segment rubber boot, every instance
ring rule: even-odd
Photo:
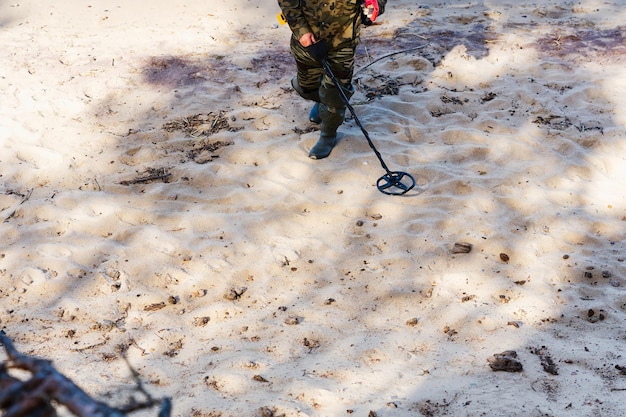
[[[305,90],[300,86],[298,82],[297,77],[292,77],[291,84],[295,91],[304,99],[311,100],[316,102],[320,102],[320,97],[318,89],[312,90]]]
[[[333,108],[337,112],[333,112],[323,103],[319,105],[319,115],[321,120],[320,137],[318,141],[310,151],[309,156],[312,159],[322,159],[329,156],[337,141],[337,129],[344,122],[345,108]]]
[[[310,151],[309,153],[309,157],[316,160],[325,158],[329,156],[336,143],[337,138],[336,134],[331,136],[321,133],[318,141]]]
[[[309,117],[310,122],[317,124],[321,123],[321,118],[319,114],[319,103],[315,103],[310,112]]]
[[[319,116],[321,121],[320,128],[320,138],[316,144],[309,153],[309,157],[313,159],[322,159],[328,157],[336,143],[337,139],[337,130],[344,120],[346,106],[338,90],[334,87],[326,87],[322,85],[319,91],[320,101],[318,108]],[[351,85],[348,89],[344,90],[344,94],[348,100],[355,91]]]

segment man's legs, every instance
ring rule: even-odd
[[[320,138],[316,144],[311,150],[309,156],[313,159],[322,159],[329,155],[336,143],[337,135],[337,130],[344,121],[346,106],[342,95],[329,75],[330,74],[324,74],[319,90],[320,103],[319,108],[319,117],[321,121],[320,132]],[[342,89],[343,95],[347,100],[353,95],[354,90],[351,84],[352,75],[353,75],[355,45],[348,46],[331,52],[327,60],[333,74],[338,81]]]
[[[297,69],[297,76],[292,79],[291,84],[295,91],[302,97],[308,100],[319,102],[319,90],[323,73],[323,68],[321,63],[311,57],[307,52],[305,48],[300,45],[299,41],[292,37],[291,42],[291,50],[296,61]]]
[[[331,78],[325,74],[321,63],[311,57],[298,41],[292,38],[291,49],[297,64],[297,77],[292,78],[292,85],[299,95],[306,99],[316,102],[310,116],[310,121],[320,121],[320,138],[308,155],[313,159],[321,159],[328,156],[336,143],[337,130],[344,120],[346,106],[340,94]],[[330,51],[327,61],[336,78],[343,87],[344,96],[349,99],[353,93],[351,82],[354,65],[354,55],[356,44]]]

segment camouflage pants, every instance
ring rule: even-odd
[[[293,37],[291,39],[291,51],[295,59],[297,67],[297,80],[302,91],[297,91],[300,95],[307,99],[320,102],[331,109],[345,107],[344,103],[337,92],[333,92],[336,88],[331,78],[325,73],[321,63],[310,56],[305,48],[301,46],[298,40]],[[354,58],[356,46],[356,42],[346,42],[343,46],[329,51],[327,61],[333,73],[338,80],[340,85],[344,87],[344,92],[347,97],[351,97],[353,89],[351,84],[354,68]],[[315,93],[319,92],[319,99]]]
[[[334,136],[338,128],[344,121],[346,106],[340,93],[330,76],[326,74],[321,63],[310,56],[306,49],[302,47],[298,40],[292,37],[291,42],[291,50],[296,61],[297,69],[297,78],[291,82],[294,88],[303,98],[319,102],[319,115],[321,119],[321,135]],[[354,56],[357,42],[347,42],[345,46],[330,50],[327,59],[328,64],[343,90],[344,95],[349,99],[354,91],[351,82],[354,69]]]

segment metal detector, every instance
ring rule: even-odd
[[[376,185],[379,191],[388,195],[403,195],[415,187],[416,183],[414,177],[408,173],[400,171],[392,171],[388,168],[379,152],[370,138],[368,133],[359,120],[353,107],[350,105],[349,100],[339,82],[333,73],[326,59],[324,57],[321,61],[323,67],[332,80],[338,90],[343,101],[351,113],[357,125],[359,126],[369,145],[375,154],[386,173],[378,179]]]

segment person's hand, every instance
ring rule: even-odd
[[[306,48],[307,47],[308,47],[316,42],[314,35],[310,32],[308,32],[300,37],[299,41],[302,46]]]
[[[363,24],[367,26],[371,25],[375,22],[377,17],[384,12],[384,5],[380,8],[377,0],[364,0],[362,4],[362,11],[361,15]]]

